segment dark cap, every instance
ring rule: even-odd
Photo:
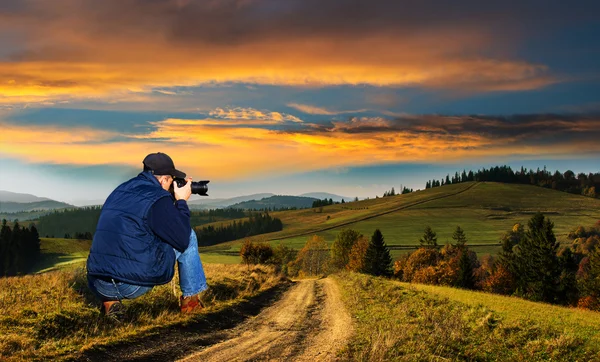
[[[162,153],[158,152],[147,155],[143,161],[144,166],[149,169],[153,171],[153,174],[158,175],[170,175],[176,178],[185,178],[186,174],[176,169],[172,160],[167,154]]]

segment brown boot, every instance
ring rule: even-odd
[[[119,318],[123,316],[124,312],[125,312],[123,304],[119,301],[105,301],[102,306],[101,309],[104,315],[111,317]]]
[[[195,313],[201,311],[204,307],[198,296],[198,294],[188,297],[181,297],[180,300],[180,304],[181,312],[186,314],[191,313]]]

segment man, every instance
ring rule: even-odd
[[[176,169],[172,160],[168,155],[159,152],[148,155],[143,161],[144,169],[138,176],[118,186],[109,196],[103,206],[87,262],[88,282],[90,289],[98,295],[103,303],[102,310],[107,315],[117,315],[123,312],[122,299],[135,299],[151,290],[153,286],[169,283],[174,275],[174,264],[177,259],[179,270],[180,287],[183,294],[180,301],[182,314],[200,311],[203,307],[197,294],[208,288],[198,252],[197,238],[190,225],[190,213],[187,202],[191,194],[191,178],[187,178],[187,184],[182,187],[173,182],[174,178],[186,178],[186,174]],[[173,194],[169,192],[172,186]]]

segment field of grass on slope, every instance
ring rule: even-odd
[[[585,361],[600,360],[600,313],[553,306],[516,299],[507,304],[504,297],[456,290],[455,294],[471,293],[467,299],[473,297],[474,301],[470,302],[457,298],[440,297],[436,292],[418,290],[413,285],[352,273],[339,275],[335,277],[341,288],[343,299],[355,322],[355,333],[344,353],[345,359],[360,361],[424,361],[443,360],[454,361],[465,360],[488,361]],[[485,300],[478,298],[478,294],[485,296]],[[537,313],[529,313],[533,309]]]
[[[41,273],[59,269],[62,270],[69,270],[79,268],[85,265],[91,245],[91,240],[66,239],[60,238],[41,238],[41,253],[39,261],[33,267],[31,273]],[[213,253],[207,254],[201,253],[201,259],[204,264],[239,264],[241,260],[238,254],[225,254]]]
[[[285,281],[271,267],[256,266],[251,269],[241,265],[236,266],[209,264],[204,266],[209,288],[202,296],[206,309],[198,315],[181,315],[178,304],[179,294],[177,275],[172,283],[157,287],[138,299],[124,302],[127,308],[123,321],[119,322],[100,314],[99,303],[89,291],[83,269],[68,271],[58,271],[20,277],[0,278],[0,361],[52,360],[76,357],[82,350],[87,350],[95,346],[124,341],[167,327],[200,320],[204,317],[245,300]]]
[[[40,238],[40,245],[41,253],[40,260],[34,266],[32,272],[35,273],[47,271],[56,268],[65,268],[78,266],[86,261],[91,245],[91,240],[66,239],[60,238]]]
[[[526,223],[536,211],[543,211],[555,224],[555,232],[559,241],[565,242],[568,231],[579,225],[591,225],[600,219],[600,200],[528,185],[493,183],[475,183],[471,182],[434,188],[402,195],[327,206],[320,212],[314,209],[271,213],[282,220],[284,227],[283,231],[255,237],[270,240],[273,246],[280,242],[298,249],[304,245],[309,235],[316,234],[324,237],[329,244],[343,228],[352,228],[370,237],[377,227],[381,230],[388,245],[400,245],[405,248],[418,245],[426,225],[430,225],[437,234],[439,244],[449,243],[457,224],[463,228],[473,249],[481,255],[488,253],[495,254],[499,249],[499,238],[516,223]],[[239,250],[240,241],[226,243],[232,251]],[[406,250],[392,250],[392,256],[396,257]]]

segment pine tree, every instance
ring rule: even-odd
[[[578,264],[570,247],[566,247],[559,256],[560,273],[558,293],[558,297],[557,302],[563,304],[572,305],[576,303],[579,295],[577,284],[577,278]]]
[[[596,299],[600,299],[600,247],[597,246],[588,256],[588,262],[585,269],[586,272],[584,278],[581,279],[580,283],[580,287],[582,296],[588,296]]]
[[[461,251],[461,255],[459,261],[459,268],[457,280],[457,286],[462,288],[469,289],[473,289],[475,285],[475,278],[473,272],[473,267],[469,253],[466,248]]]
[[[9,248],[11,237],[11,232],[10,228],[7,224],[6,219],[2,219],[2,226],[0,230],[0,277],[6,275],[9,257]]]
[[[365,261],[365,268],[367,273],[377,276],[384,276],[388,277],[392,275],[392,259],[389,250],[384,242],[384,238],[380,230],[376,229],[371,239],[371,241],[367,250]]]
[[[516,293],[526,298],[536,301],[554,302],[557,295],[560,273],[561,273],[557,256],[557,252],[559,245],[554,234],[553,229],[554,224],[542,214],[538,212],[531,219],[528,223],[528,229],[525,234],[525,237],[515,249],[515,258],[516,280],[517,288]]]
[[[432,230],[430,226],[426,226],[423,237],[419,240],[422,247],[424,246],[429,247],[436,247],[438,246],[437,241],[437,237],[436,233]]]
[[[457,226],[453,234],[452,238],[455,242],[455,245],[460,248],[463,248],[467,242],[467,239],[463,229],[459,226]]]

